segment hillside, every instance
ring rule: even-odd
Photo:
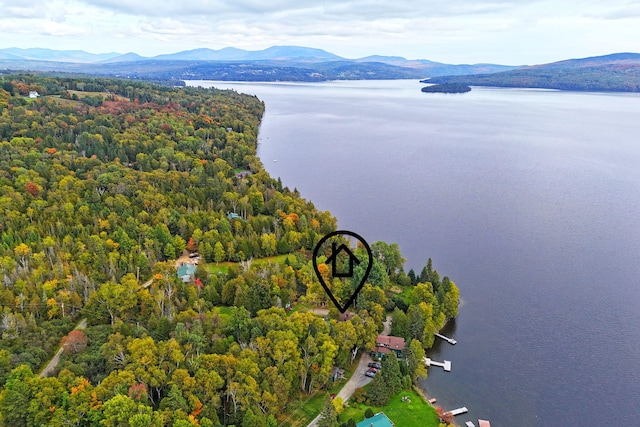
[[[547,64],[525,67],[519,69],[491,74],[437,77],[429,79],[427,83],[457,83],[473,86],[485,86],[523,88],[537,88],[582,91],[640,92],[640,54],[630,53],[622,53],[603,56],[568,60]]]

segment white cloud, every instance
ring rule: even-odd
[[[230,46],[256,50],[279,44],[302,45],[322,48],[350,58],[374,54],[397,55],[446,61],[532,63],[572,56],[572,52],[596,49],[601,51],[640,50],[633,40],[640,40],[640,7],[630,0],[610,0],[606,3],[594,0],[458,0],[454,1],[426,0],[419,2],[412,0],[269,0],[156,0],[0,0],[3,18],[0,22],[0,47],[23,46],[41,39],[51,47],[80,48],[90,51],[135,50],[144,56],[200,47],[220,48]],[[19,37],[28,32],[34,37]]]

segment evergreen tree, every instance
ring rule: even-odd
[[[318,427],[338,427],[339,424],[337,419],[338,415],[334,406],[329,397],[326,400],[318,422]]]
[[[410,269],[407,275],[411,281],[411,285],[415,285],[417,283],[417,279],[415,271],[412,269]]]
[[[376,376],[382,376],[383,379],[386,386],[390,391],[391,397],[402,390],[402,375],[400,371],[400,367],[396,355],[393,353],[384,354],[381,364],[382,368]]]
[[[385,406],[390,400],[393,395],[391,393],[384,380],[382,376],[379,372],[373,379],[373,380],[369,385],[367,392],[367,395],[370,403],[375,406]]]

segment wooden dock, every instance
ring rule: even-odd
[[[468,410],[466,407],[462,407],[460,408],[459,408],[449,411],[448,412],[455,416],[458,415],[468,412]]]
[[[451,361],[449,361],[445,360],[444,362],[440,362],[434,361],[427,357],[424,358],[424,363],[425,363],[427,367],[432,366],[438,366],[443,368],[445,372],[450,372],[451,370],[451,365],[452,367]]]
[[[434,334],[434,335],[444,340],[453,345],[454,345],[458,342],[455,339],[449,338],[441,334],[437,333]]]

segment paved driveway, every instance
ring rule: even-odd
[[[358,364],[353,374],[337,395],[339,397],[345,402],[352,396],[356,389],[364,386],[373,380],[371,378],[364,375],[368,368],[368,363],[373,361],[368,352],[364,350],[360,357]],[[384,322],[384,329],[381,335],[389,335],[391,328],[391,317],[387,316]],[[316,427],[320,417],[319,414],[307,427]]]

